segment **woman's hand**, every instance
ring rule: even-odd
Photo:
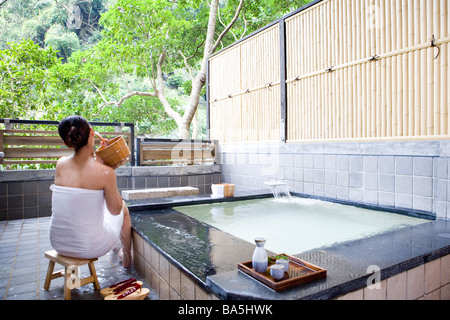
[[[128,162],[128,158],[127,158],[123,160],[119,163],[114,166],[111,166],[114,170],[118,168]]]
[[[128,162],[128,158],[127,158],[123,160],[119,163],[113,166],[111,166],[105,163],[101,158],[97,156],[96,159],[96,160],[105,165],[107,165],[114,169],[114,170],[127,163]],[[105,146],[109,146],[108,145],[107,141],[105,144],[103,140],[101,140],[100,143],[101,143],[101,147]]]

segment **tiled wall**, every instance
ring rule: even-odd
[[[220,156],[222,167],[222,182],[233,183],[242,190],[269,190],[265,182],[275,180],[285,181],[289,187],[290,191],[302,194],[377,206],[429,213],[442,218],[450,218],[450,145],[447,141],[391,142],[377,142],[286,144],[267,144],[223,145],[220,149]]]
[[[197,165],[199,166],[151,167],[138,167],[120,168],[123,170],[117,172],[117,179],[119,190],[130,190],[150,188],[158,188],[173,187],[190,186],[198,188],[200,194],[211,193],[211,184],[220,182],[221,175],[219,165]]]
[[[22,171],[0,171],[0,220],[9,220],[42,217],[51,215],[51,198],[52,194],[49,188],[54,180],[54,170],[26,170]],[[191,186],[199,188],[199,193],[211,193],[211,184],[220,182],[220,166],[214,165],[212,166],[159,167],[124,167],[116,170],[118,186],[120,190],[162,187],[168,187]]]
[[[9,220],[40,217],[51,215],[51,191],[49,188],[53,182],[54,170],[40,170],[31,172],[0,172],[0,220]]]
[[[450,255],[447,255],[394,276],[381,281],[379,289],[376,288],[370,289],[366,287],[339,297],[338,300],[450,300],[450,267]]]
[[[203,288],[200,284],[187,274],[186,271],[182,270],[168,260],[166,257],[145,241],[137,234],[133,232],[134,265],[139,273],[151,287],[154,292],[158,295],[161,300],[217,300],[218,298],[212,293]]]

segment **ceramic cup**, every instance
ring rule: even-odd
[[[283,278],[284,274],[284,266],[280,264],[275,264],[270,266],[270,274],[274,279],[278,280]]]
[[[289,260],[281,259],[277,259],[276,262],[276,264],[279,264],[284,266],[284,272],[287,272],[289,268]]]

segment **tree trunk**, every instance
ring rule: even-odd
[[[203,56],[200,69],[195,78],[193,79],[189,102],[186,108],[183,117],[171,107],[165,95],[165,87],[162,68],[165,60],[166,53],[164,51],[159,58],[156,67],[156,73],[153,84],[154,92],[147,92],[149,93],[135,91],[129,93],[121,98],[119,102],[108,102],[97,87],[91,82],[94,87],[98,91],[105,103],[102,105],[114,104],[119,106],[127,99],[135,95],[141,95],[157,97],[163,105],[165,111],[170,117],[174,119],[178,127],[178,134],[180,139],[190,139],[190,126],[197,109],[200,97],[201,91],[206,81],[206,73],[209,56],[214,52],[224,36],[230,29],[236,21],[242,8],[244,0],[240,0],[239,5],[232,20],[215,41],[214,40],[218,15],[219,4],[219,0],[211,0],[209,18]],[[185,57],[185,63],[187,63]]]
[[[217,18],[218,10],[219,0],[213,0],[211,3],[207,33],[206,37],[203,57],[200,70],[197,74],[192,84],[192,86],[189,103],[182,118],[182,124],[179,129],[180,138],[185,139],[190,138],[189,128],[195,113],[197,109],[202,88],[206,81],[206,69],[209,57],[213,53],[214,37]]]
[[[198,129],[198,108],[194,115],[192,122],[192,139],[197,139],[199,136]]]
[[[191,139],[190,130],[190,123],[183,122],[179,124],[178,125],[178,133],[179,139]]]

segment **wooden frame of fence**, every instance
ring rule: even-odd
[[[348,140],[393,140],[448,139],[450,118],[450,69],[449,58],[450,24],[448,17],[448,0],[316,0],[253,34],[210,58],[207,90],[210,137],[224,143],[230,142],[281,141],[293,142]],[[268,110],[262,115],[263,106],[273,102],[261,96],[253,97],[251,93],[268,89],[265,85],[267,80],[259,75],[265,72],[271,74],[270,85],[279,87],[278,107]],[[276,119],[278,135],[247,135],[244,131],[274,131],[270,122],[253,121],[259,119]],[[262,39],[268,34],[268,30],[278,33],[278,49],[268,48],[270,43]],[[241,55],[230,60],[244,45],[263,48],[251,55]],[[262,50],[266,50],[272,62],[258,63]],[[256,79],[251,86],[241,80],[246,77]],[[279,65],[279,73],[271,72],[274,62]],[[267,71],[254,71],[249,65]],[[229,81],[231,86],[224,86]]]
[[[270,141],[278,138],[280,130],[280,122],[281,116],[279,107],[280,91],[280,76],[279,61],[272,57],[279,57],[279,40],[278,25],[274,24],[254,35],[259,40],[255,43],[252,38],[242,41],[237,45],[218,54],[222,59],[209,61],[208,82],[220,82],[221,86],[208,86],[207,95],[213,97],[213,101],[209,101],[208,116],[208,123],[213,121],[214,125],[208,127],[210,136],[221,135],[221,143],[253,140]],[[226,69],[230,71],[229,76],[224,78],[221,72],[215,73],[215,64],[217,60],[219,70]],[[259,56],[256,63],[241,63],[241,60],[247,61],[255,55]],[[252,101],[259,101],[255,104],[249,102]],[[216,108],[211,107],[213,104]]]
[[[137,138],[137,154],[138,166],[143,165],[154,165],[152,166],[179,164],[183,165],[206,164],[213,164],[218,162],[216,159],[217,155],[216,150],[218,146],[217,141],[188,139],[159,139]]]
[[[44,121],[0,119],[0,122],[5,123],[6,130],[0,130],[0,151],[5,154],[0,160],[0,164],[4,165],[15,164],[41,164],[56,163],[58,158],[73,154],[72,150],[64,145],[57,131],[51,130],[23,130],[10,128],[12,124],[58,125],[59,121]],[[93,126],[110,126],[115,127],[115,131],[100,132],[106,138],[111,138],[120,135],[124,137],[131,152],[130,161],[133,165],[135,161],[134,152],[134,124],[126,123],[117,123],[89,122]],[[130,132],[122,132],[120,128],[124,126],[130,127]],[[100,142],[97,137],[94,145],[99,146]]]

